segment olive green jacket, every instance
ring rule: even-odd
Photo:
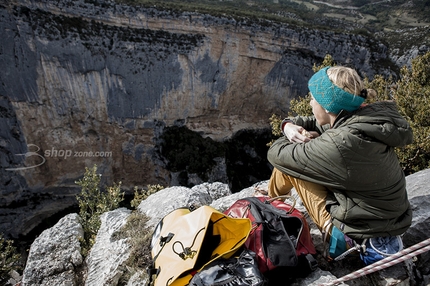
[[[332,128],[328,126],[319,126],[314,117],[299,117],[291,118],[294,123],[303,127],[307,130],[320,132],[320,136],[306,143],[292,143],[284,136],[275,141],[268,152],[268,159],[273,166],[288,175],[323,185],[330,189],[326,201],[326,207],[332,218],[334,225],[353,238],[362,238],[380,236],[398,235],[403,233],[411,226],[412,213],[405,186],[405,176],[394,151],[394,147],[404,146],[413,142],[413,133],[407,121],[400,115],[394,102],[378,102],[363,107],[353,113],[340,112]]]

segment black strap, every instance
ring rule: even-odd
[[[151,267],[147,268],[147,273],[149,277],[148,281],[146,285],[146,286],[150,286],[152,284],[153,280],[153,275],[158,275],[158,274],[160,270],[159,268],[157,269],[156,269],[153,264]]]
[[[160,238],[160,242],[159,243],[161,247],[158,253],[154,256],[153,261],[155,262],[161,252],[166,244],[171,241],[171,240],[174,236],[174,234],[173,233],[169,233],[167,236],[163,237]]]
[[[248,197],[243,199],[246,200],[250,202],[251,206],[250,210],[252,214],[255,218],[258,223],[264,223],[266,219],[261,215],[268,212],[276,215],[285,217],[288,214],[287,211],[279,209],[274,206],[270,203],[266,203],[261,201],[259,198],[255,197]]]
[[[306,259],[308,263],[308,265],[311,271],[315,271],[318,267],[318,263],[314,257],[309,253],[306,255]]]

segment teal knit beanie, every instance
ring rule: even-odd
[[[327,74],[327,70],[331,67],[325,67],[316,73],[312,76],[308,83],[308,87],[314,99],[326,110],[335,114],[339,114],[341,110],[345,110],[351,112],[357,110],[363,102],[364,102],[365,98],[350,93],[340,88],[333,83],[329,78]]]

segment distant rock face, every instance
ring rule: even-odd
[[[71,265],[78,266],[84,261],[78,254],[77,237],[82,236],[80,224],[76,221],[77,215],[73,214],[61,219],[54,227],[43,232],[31,247],[27,265],[24,271],[23,285],[74,285],[71,281],[77,281],[76,274],[70,269]],[[144,285],[148,282],[145,273],[145,269],[129,269],[126,265],[126,260],[130,254],[130,243],[127,238],[119,239],[113,236],[121,229],[130,214],[130,210],[122,208],[101,215],[102,224],[97,236],[95,244],[87,260],[88,275],[85,281],[85,285],[118,285],[118,281],[125,271],[136,271],[126,285]],[[208,204],[218,210],[223,211],[232,205],[236,200],[246,197],[255,195],[255,187],[262,189],[267,188],[267,180],[254,186],[244,189],[240,192],[231,195],[228,185],[220,183],[205,183],[192,188],[176,187],[166,188],[150,196],[139,205],[138,211],[146,214],[150,218],[146,226],[152,230],[162,218],[174,209],[181,207],[197,207]],[[428,252],[424,252],[414,260],[410,259],[395,265],[361,277],[356,276],[348,282],[336,285],[430,285],[430,272],[429,265],[430,257]],[[408,248],[428,238],[430,214],[430,207],[429,202],[430,194],[428,189],[430,174],[430,168],[407,177],[407,188],[413,211],[413,222],[411,227],[403,236],[404,248]],[[305,278],[296,279],[291,285],[299,286],[320,285],[327,283],[363,268],[365,264],[356,256],[347,257],[343,260],[328,263],[321,255],[323,248],[321,234],[312,221],[308,218],[311,229],[312,238],[318,252],[316,256],[319,268]],[[302,213],[306,212],[299,198],[296,206]]]
[[[230,138],[235,132],[245,129],[269,128],[268,119],[272,114],[286,115],[291,99],[307,93],[307,81],[313,73],[312,64],[321,62],[326,53],[331,54],[337,62],[350,64],[369,76],[382,72],[375,63],[387,58],[387,48],[382,44],[359,35],[350,35],[265,22],[261,24],[248,20],[239,21],[199,14],[157,10],[153,8],[133,7],[109,1],[52,1],[13,0],[0,5],[0,28],[2,35],[0,46],[0,78],[1,170],[0,231],[17,236],[36,226],[41,220],[73,204],[73,197],[77,191],[75,180],[83,174],[85,168],[96,164],[106,183],[122,181],[125,188],[158,183],[168,186],[174,179],[157,151],[157,141],[165,126],[180,124],[207,137],[219,140]],[[18,218],[26,221],[26,228],[13,228],[7,223]],[[49,208],[42,206],[46,196],[52,200]],[[9,210],[18,208],[18,214],[11,216]]]

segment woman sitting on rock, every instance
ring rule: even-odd
[[[272,197],[288,194],[294,186],[311,217],[323,234],[330,247],[329,257],[333,258],[341,254],[348,247],[349,238],[358,241],[368,238],[397,236],[402,234],[411,226],[412,214],[405,187],[405,176],[393,147],[400,147],[412,143],[413,133],[407,121],[399,114],[395,102],[386,101],[363,105],[367,95],[371,96],[377,94],[374,90],[364,88],[364,84],[355,70],[340,66],[322,68],[307,83],[312,96],[311,103],[313,116],[307,117],[301,116],[285,119],[281,125],[284,136],[275,141],[268,152],[268,159],[274,168],[269,184],[268,194]]]

